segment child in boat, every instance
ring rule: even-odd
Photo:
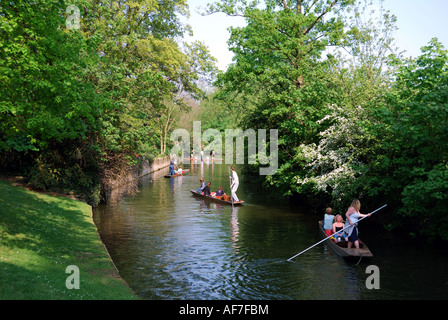
[[[332,229],[333,229],[334,216],[333,216],[332,212],[332,208],[328,207],[327,209],[326,207],[326,212],[324,216],[323,226],[325,233],[327,236],[331,236],[333,233]]]
[[[225,194],[223,189],[222,186],[219,186],[218,190],[215,192],[215,196],[216,198],[220,198]]]
[[[335,221],[333,224],[332,228],[333,236],[337,242],[339,242],[345,240],[347,241],[345,232],[344,231],[340,231],[344,228],[344,223],[341,215],[339,214],[335,216]]]
[[[180,174],[184,173],[183,172],[182,167],[181,169],[181,165],[180,167],[179,165],[177,173]]]

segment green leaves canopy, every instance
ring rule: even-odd
[[[86,177],[79,186],[89,194],[96,192],[102,165],[113,158],[128,159],[136,153],[157,155],[166,149],[166,135],[176,118],[171,116],[173,104],[185,109],[184,97],[188,95],[198,98],[203,94],[199,86],[200,81],[213,79],[215,60],[201,43],[181,44],[177,39],[190,29],[180,21],[180,16],[189,14],[186,0],[86,1],[82,0],[71,2],[48,0],[40,0],[32,3],[25,1],[0,2],[0,160],[2,166],[28,172],[42,188],[55,187],[69,188],[82,172]],[[74,15],[65,11],[70,4],[79,7],[80,29],[67,29],[66,21]],[[80,169],[74,174],[68,171],[76,166]]]
[[[422,49],[422,55],[415,60],[402,58],[393,47],[393,35],[396,18],[382,9],[377,17],[363,14],[363,8],[351,1],[237,1],[223,0],[208,7],[209,13],[217,12],[246,17],[247,27],[231,28],[230,48],[235,54],[234,62],[225,73],[218,77],[219,92],[217,96],[237,114],[241,115],[239,124],[243,129],[274,128],[279,129],[279,168],[276,174],[265,178],[265,184],[274,188],[276,193],[300,197],[320,207],[330,205],[343,211],[353,198],[360,198],[365,205],[371,208],[388,202],[391,213],[387,218],[386,228],[405,227],[412,235],[423,234],[429,239],[441,238],[448,241],[447,194],[446,178],[448,173],[447,84],[448,57],[446,50],[434,39]]]
[[[341,13],[352,6],[355,1],[325,1],[266,1],[262,4],[255,2],[233,1],[222,1],[209,6],[209,12],[221,11],[230,15],[242,15],[246,18],[247,26],[240,28],[232,28],[229,43],[230,50],[235,53],[235,63],[231,65],[226,73],[219,77],[217,83],[221,88],[220,98],[231,97],[235,91],[251,97],[251,103],[255,106],[245,111],[240,125],[246,128],[277,128],[279,132],[279,155],[280,167],[277,175],[267,177],[269,183],[280,189],[283,194],[291,194],[290,186],[293,181],[297,170],[301,170],[300,160],[293,156],[302,143],[310,143],[316,140],[320,127],[316,122],[327,113],[329,103],[335,103],[336,91],[329,76],[328,66],[321,58],[323,51],[330,45],[338,44],[344,37],[344,24]]]

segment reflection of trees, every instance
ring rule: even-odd
[[[320,240],[316,222],[286,206],[281,207],[262,200],[263,193],[254,186],[242,188],[249,205],[241,207],[225,205],[192,196],[189,190],[198,186],[200,168],[196,168],[195,175],[170,179],[162,178],[168,169],[162,170],[142,179],[139,193],[107,208],[102,214],[102,237],[121,273],[135,288],[150,295],[167,297],[171,294],[177,297],[180,290],[195,298],[208,295],[200,291],[204,288],[211,288],[209,297],[228,298],[243,298],[328,299],[359,299],[365,294],[364,273],[365,266],[353,267],[326,250],[324,244],[311,250],[293,262],[286,262],[286,258]],[[212,166],[205,167],[205,179],[211,180],[214,173],[215,187],[221,184],[226,188],[228,180],[227,165],[217,165],[214,172]],[[247,182],[242,186],[251,186]],[[252,196],[248,197],[249,190]]]
[[[152,199],[156,199],[158,204],[160,208],[167,208],[171,207],[171,203],[179,190],[181,189],[183,180],[183,175],[178,177],[172,178],[165,179],[167,178],[159,178],[158,180],[154,179],[154,181],[158,181],[154,185],[152,192],[154,192],[155,196],[151,196]],[[163,169],[162,176],[167,175],[170,169]],[[163,179],[168,180],[168,183],[164,183]]]

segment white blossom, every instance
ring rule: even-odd
[[[362,129],[360,120],[366,114],[362,107],[350,108],[343,108],[333,104],[330,108],[331,112],[322,119],[318,121],[319,125],[329,120],[331,124],[328,128],[320,133],[321,138],[318,144],[301,145],[302,156],[307,163],[308,175],[304,177],[299,177],[297,183],[303,185],[311,183],[315,185],[316,190],[326,192],[329,186],[332,191],[332,195],[338,198],[342,197],[347,186],[356,179],[356,176],[360,174],[359,170],[354,169],[364,165],[357,158],[357,149],[367,142],[368,139]]]

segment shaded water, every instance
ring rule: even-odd
[[[321,217],[266,195],[258,186],[240,176],[239,199],[246,201],[243,207],[216,204],[193,197],[189,190],[198,188],[201,176],[212,183],[212,192],[222,185],[229,195],[228,166],[206,163],[193,165],[191,173],[184,177],[168,179],[163,177],[169,169],[157,172],[142,179],[139,193],[127,197],[118,203],[101,206],[95,212],[95,220],[101,236],[122,276],[138,295],[147,299],[267,299],[271,300],[310,299],[448,299],[448,277],[444,270],[448,265],[448,256],[431,247],[410,245],[406,241],[361,223],[361,237],[368,245],[375,257],[369,260],[345,261],[337,256],[324,244],[317,246],[290,262],[285,260],[320,240],[316,221]],[[367,289],[366,280],[371,275],[366,273],[366,267],[371,264],[378,265],[380,272],[380,290]]]

